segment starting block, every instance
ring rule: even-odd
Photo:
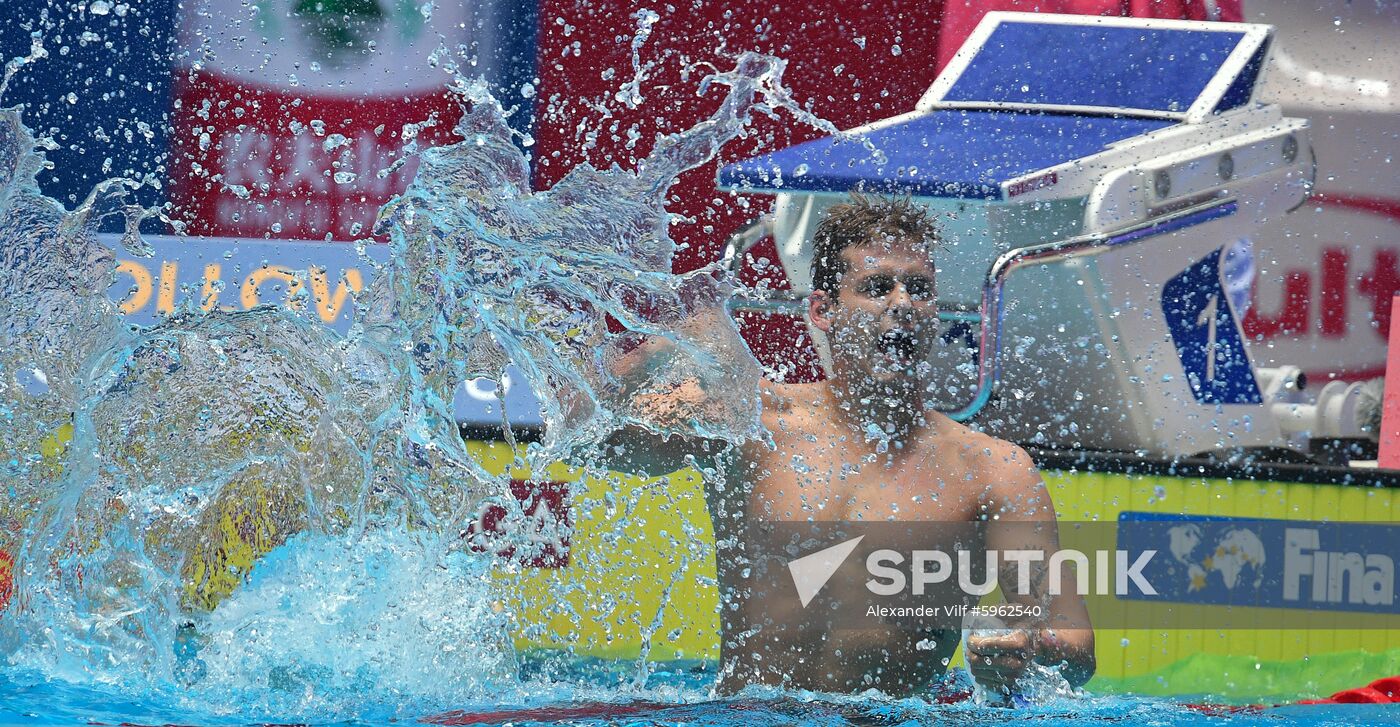
[[[1240,323],[1253,275],[1250,236],[1265,223],[1300,206],[1309,195],[1317,170],[1306,123],[1254,98],[1274,31],[1266,25],[997,12],[989,13],[911,112],[727,166],[718,173],[722,189],[776,195],[773,216],[735,239],[731,261],[765,234],[772,233],[793,293],[759,302],[754,307],[792,311],[809,290],[812,235],[825,210],[853,190],[909,196],[937,214],[944,239],[936,260],[943,339],[934,356],[940,410],[1013,441],[1043,446],[1177,456],[1224,450],[1291,446],[1305,448],[1308,436],[1353,436],[1354,423],[1322,421],[1308,406],[1296,369],[1255,370]]]

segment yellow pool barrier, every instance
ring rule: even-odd
[[[499,575],[511,609],[520,622],[515,642],[522,649],[567,649],[581,657],[636,659],[645,647],[651,660],[718,658],[718,605],[710,526],[698,473],[686,470],[658,480],[634,477],[583,478],[577,469],[555,464],[543,478],[575,487],[569,565],[555,569],[502,568]],[[1322,696],[1380,677],[1400,673],[1400,629],[1249,629],[1211,630],[1174,626],[1180,615],[1163,615],[1163,629],[1096,629],[1098,669],[1089,691],[1154,695],[1203,695],[1244,700]],[[1099,473],[1047,469],[1042,472],[1063,521],[1114,522],[1123,511],[1308,521],[1395,523],[1400,520],[1400,498],[1392,488],[1167,475]],[[504,473],[514,458],[507,444],[471,442],[470,450],[493,473]],[[1161,610],[1161,604],[1114,600],[1108,607]],[[526,479],[528,472],[511,471],[513,478]],[[1337,623],[1344,626],[1346,614],[1337,614]]]
[[[468,441],[468,451],[493,475],[567,484],[571,495],[568,517],[572,525],[566,563],[560,567],[532,567],[506,558],[496,569],[502,607],[515,616],[515,645],[524,652],[563,651],[581,658],[666,661],[705,661],[718,659],[718,601],[711,526],[698,473],[687,469],[659,479],[617,474],[587,478],[581,469],[556,463],[538,477],[518,467],[515,452],[503,442]],[[1152,695],[1204,695],[1235,700],[1290,699],[1322,696],[1400,671],[1400,629],[1346,629],[1346,613],[1336,614],[1337,628],[1210,630],[1179,625],[1182,617],[1163,610],[1162,629],[1096,629],[1098,672],[1087,687],[1090,691]],[[1396,488],[1164,474],[1122,474],[1047,468],[1041,470],[1063,523],[1114,521],[1124,512],[1364,523],[1400,523],[1400,497]],[[188,604],[208,609],[237,587],[261,556],[286,538],[273,524],[275,505],[266,493],[249,492],[245,498],[224,498],[215,517],[217,538],[187,562]],[[1105,608],[1163,609],[1160,603],[1111,600],[1090,617],[1104,621]],[[45,455],[62,457],[61,442],[45,442]]]

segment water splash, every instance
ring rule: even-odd
[[[40,193],[36,177],[47,166],[38,141],[21,123],[19,108],[0,109],[0,241],[0,370],[0,475],[10,488],[9,497],[0,501],[0,551],[13,552],[17,537],[58,476],[60,468],[42,453],[60,449],[52,437],[67,425],[83,399],[83,373],[106,348],[127,335],[110,302],[101,293],[112,283],[115,255],[96,241],[95,226],[110,215],[126,217],[124,243],[131,254],[150,254],[135,232],[149,211],[127,203],[127,193],[134,186],[122,179],[100,183],[80,206],[71,212]],[[12,61],[6,73],[21,66]]]
[[[241,704],[241,713],[311,717],[362,713],[375,700],[399,717],[416,717],[444,704],[485,701],[519,691],[507,615],[493,598],[486,559],[460,552],[438,559],[413,537],[379,530],[356,541],[302,535],[264,557],[253,577],[204,621],[179,671],[191,686],[187,701],[196,704]]]
[[[296,308],[204,313],[193,305],[147,330],[129,332],[102,293],[111,281],[115,260],[91,232],[110,214],[127,216],[126,246],[142,253],[137,224],[149,213],[126,203],[127,182],[105,182],[73,212],[40,194],[33,175],[44,163],[14,109],[1,116],[0,304],[5,307],[0,407],[11,420],[3,439],[6,481],[23,485],[0,508],[11,540],[0,546],[15,555],[15,600],[0,621],[0,647],[13,664],[53,677],[159,691],[186,687],[237,708],[252,694],[303,687],[363,697],[364,685],[401,684],[396,695],[465,699],[509,678],[508,649],[484,627],[495,623],[482,566],[460,552],[463,520],[490,497],[514,507],[504,484],[469,457],[451,414],[451,394],[468,377],[500,377],[513,362],[544,402],[545,438],[529,450],[533,466],[587,452],[622,425],[741,441],[758,436],[758,369],[724,310],[733,284],[717,266],[674,276],[665,197],[678,174],[710,161],[725,143],[743,133],[752,113],[783,109],[809,120],[781,85],[782,61],[746,53],[732,70],[709,77],[700,92],[724,85],[726,95],[710,119],[662,140],[633,170],[578,167],[547,192],[531,192],[527,162],[483,82],[456,84],[467,110],[456,129],[463,142],[423,151],[415,183],[381,211],[376,227],[391,240],[392,260],[358,302],[355,327],[341,338]],[[669,390],[692,378],[722,395],[717,406],[662,423],[641,405],[639,393]],[[621,365],[630,348],[657,340],[670,349],[666,365],[636,371]],[[467,647],[455,682],[428,668],[449,643]],[[473,605],[425,625],[450,602],[442,593],[466,594]],[[386,657],[389,631],[395,642],[418,638],[422,650]],[[332,642],[349,672],[314,656]],[[40,371],[44,391],[19,384],[25,371]],[[249,566],[268,551],[287,552],[289,539],[303,550]],[[335,699],[312,693],[302,701],[337,710]]]
[[[0,78],[0,100],[4,97],[12,78],[25,66],[48,57],[48,53],[42,42],[42,38],[39,34],[31,35],[31,49],[29,54],[16,57],[5,64],[3,74]]]
[[[615,99],[624,103],[630,108],[634,109],[641,105],[644,100],[640,90],[651,64],[644,66],[640,56],[641,49],[649,40],[653,27],[660,19],[660,15],[649,9],[639,9],[635,15],[637,22],[637,29],[631,44],[631,57],[634,74],[633,79],[622,86],[615,95]]]
[[[434,317],[450,305],[469,306],[477,312],[475,327],[457,331],[459,349],[467,351],[457,377],[502,377],[506,361],[514,361],[544,404],[545,440],[532,459],[536,463],[552,460],[629,423],[656,427],[648,413],[635,409],[638,389],[665,389],[693,377],[727,394],[708,413],[682,425],[686,431],[738,442],[759,435],[757,385],[760,373],[723,309],[734,287],[717,264],[682,276],[670,273],[675,246],[667,231],[672,218],[663,210],[666,193],[679,174],[709,161],[726,142],[741,134],[752,112],[782,108],[806,117],[781,87],[782,62],[748,53],[733,71],[712,76],[707,82],[729,87],[723,103],[707,120],[687,131],[666,137],[631,171],[577,166],[546,193],[530,193],[526,160],[510,139],[503,112],[480,83],[459,87],[472,108],[458,127],[466,143],[423,151],[418,179],[439,179],[439,185],[416,185],[382,211],[378,225],[393,237],[396,257],[423,261],[450,299],[425,307],[409,325],[423,331],[435,328]],[[640,380],[625,381],[615,374],[617,362],[642,336],[660,337],[675,345],[670,367],[652,369]],[[608,329],[609,316],[628,330],[617,334]],[[689,325],[699,318],[715,322],[699,331]],[[443,340],[438,347],[449,350],[455,343]]]

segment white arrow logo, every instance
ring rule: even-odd
[[[864,535],[794,560],[789,562],[788,566],[798,593],[801,604],[805,608],[824,586],[835,572],[863,539]]]

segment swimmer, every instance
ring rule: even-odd
[[[770,594],[755,584],[769,554],[761,544],[774,529],[809,523],[900,523],[932,538],[948,523],[984,523],[987,549],[1057,548],[1056,514],[1048,492],[1028,454],[1019,447],[972,430],[933,410],[927,403],[928,362],[939,327],[933,257],[939,231],[927,212],[907,201],[855,196],[832,208],[816,230],[808,318],[830,343],[830,369],[824,382],[764,385],[762,421],[773,441],[728,448],[711,441],[675,436],[664,439],[630,427],[609,442],[625,461],[651,474],[675,471],[694,462],[717,473],[706,477],[707,503],[715,529],[721,608],[721,693],[732,693],[751,683],[843,693],[875,688],[894,696],[933,689],[961,638],[957,627],[921,632],[916,624],[877,624],[869,628],[839,628],[806,620],[791,595]],[[1046,595],[1042,571],[1025,599],[1047,606],[1041,620],[1007,623],[1008,629],[970,637],[964,648],[971,673],[979,683],[1007,695],[1033,662],[1056,667],[1072,686],[1082,685],[1094,672],[1093,637],[1085,605],[1068,572],[1059,596]],[[649,392],[640,407],[665,426],[705,407],[706,391],[692,381],[664,393]],[[667,344],[663,341],[636,349],[619,373],[653,364]],[[863,588],[828,589],[827,599],[869,600]]]

